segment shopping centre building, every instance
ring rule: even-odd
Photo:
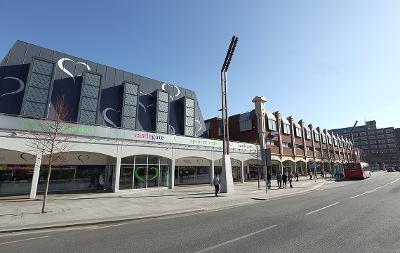
[[[67,127],[64,134],[69,137],[67,150],[58,156],[60,160],[53,166],[49,191],[56,192],[91,191],[102,190],[116,191],[156,187],[173,187],[180,184],[210,183],[213,175],[221,170],[222,144],[220,140],[207,139],[207,133],[195,92],[170,83],[162,82],[17,40],[0,64],[0,195],[29,194],[31,198],[35,198],[37,193],[43,192],[48,169],[48,154],[32,148],[33,134],[42,131],[42,126],[54,120],[56,114],[54,109],[58,98],[62,97],[69,112]],[[241,142],[230,142],[233,180],[244,181],[244,168],[257,161],[257,145]]]

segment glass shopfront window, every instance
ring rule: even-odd
[[[29,194],[31,186],[32,177],[33,175],[34,165],[27,165],[9,164],[0,165],[0,195],[21,194]]]
[[[170,184],[169,175],[170,163],[169,159],[161,157],[155,156],[139,155],[141,156],[134,156],[123,158],[122,161],[120,176],[120,189],[136,189],[154,187],[161,187],[163,186],[168,187]]]
[[[241,180],[240,173],[240,166],[232,166],[232,173],[233,181],[236,182],[240,181]]]
[[[122,189],[131,189],[133,184],[133,172],[134,167],[132,166],[121,166],[120,171],[120,177],[119,188]]]
[[[67,165],[63,166],[56,166],[52,167],[49,188],[49,192],[62,192],[85,191],[102,191],[111,190],[112,180],[112,168],[105,165]],[[48,166],[42,166],[39,173],[38,192],[44,192],[48,173]]]
[[[157,164],[149,164],[146,171],[147,173],[147,187],[158,187],[159,185],[159,176],[160,172],[159,165]],[[145,167],[144,170],[146,169]]]
[[[160,170],[160,186],[168,187],[170,184],[170,167],[167,165],[161,165]]]
[[[205,184],[210,182],[209,173],[210,167],[208,166],[177,166],[175,169],[175,183],[176,185],[183,184]]]

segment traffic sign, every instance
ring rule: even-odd
[[[272,165],[271,156],[271,149],[262,149],[261,152],[261,158],[263,162],[263,164],[267,166],[271,166]]]

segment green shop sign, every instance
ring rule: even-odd
[[[82,134],[95,133],[95,128],[90,126],[79,125],[69,124],[67,122],[67,126],[65,128],[65,132],[68,133]],[[34,130],[39,131],[44,129],[46,125],[45,124],[40,122],[35,122],[27,119],[23,119],[19,121],[19,125],[20,129],[27,130]]]

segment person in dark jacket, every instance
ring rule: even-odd
[[[288,176],[284,173],[282,176],[282,177],[283,186],[281,187],[286,188]]]
[[[277,180],[278,188],[279,190],[282,186],[282,176],[281,172],[278,172],[277,175]]]
[[[218,175],[216,175],[213,180],[213,182],[215,189],[215,196],[218,197],[218,192],[219,194],[221,179],[220,181],[220,176]]]
[[[272,176],[271,178],[271,173],[269,172],[267,172],[267,188],[270,189],[271,189],[271,180]]]

